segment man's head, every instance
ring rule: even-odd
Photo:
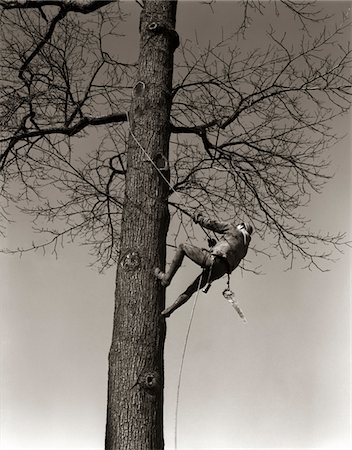
[[[245,230],[250,236],[253,232],[253,228],[252,225],[246,222],[244,222],[236,226],[240,230]]]

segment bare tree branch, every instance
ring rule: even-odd
[[[333,18],[311,2],[283,1],[270,4],[247,1],[242,3],[243,23],[228,37],[202,48],[187,41],[180,46],[175,70],[170,128],[173,140],[170,150],[170,203],[175,209],[175,220],[180,220],[180,230],[191,234],[189,215],[199,208],[216,217],[251,219],[260,237],[272,236],[273,245],[291,265],[295,255],[299,255],[309,267],[329,258],[331,247],[340,248],[347,240],[343,233],[328,235],[307,231],[308,221],[301,212],[314,193],[319,193],[331,176],[326,151],[337,143],[339,139],[331,127],[335,120],[348,112],[351,102],[351,53],[345,35],[349,25],[345,20],[338,26],[328,25]],[[122,17],[120,11],[114,16],[112,7],[105,11],[101,7],[115,2],[45,1],[21,1],[0,2],[3,46],[3,80],[0,85],[3,132],[1,136],[0,168],[6,182],[1,192],[10,203],[15,197],[8,187],[14,179],[21,179],[22,190],[15,202],[44,202],[47,185],[53,186],[63,199],[60,205],[50,200],[44,207],[23,207],[23,211],[35,216],[37,221],[62,220],[64,228],[56,234],[58,239],[65,235],[65,216],[68,231],[74,226],[81,214],[85,219],[79,228],[106,265],[116,257],[126,167],[125,148],[129,129],[125,126],[134,84],[135,64],[119,60],[105,45],[105,37],[118,35],[115,30]],[[301,40],[292,44],[287,35],[268,27],[265,46],[243,52],[240,41],[257,14],[264,15],[271,8],[293,14],[303,31]],[[106,134],[92,154],[85,150],[78,151],[72,143],[77,137],[88,140],[97,134],[102,125]],[[311,37],[308,23],[323,27]],[[173,198],[174,190],[182,196],[183,204]],[[266,248],[257,246],[255,253],[268,254]],[[321,245],[329,250],[315,251],[313,245]],[[93,229],[88,239],[89,225]]]
[[[0,3],[0,7],[7,10],[16,9],[34,9],[32,8],[40,9],[46,6],[56,6],[64,9],[68,12],[70,11],[78,13],[88,14],[93,12],[109,4],[114,2],[116,0],[2,0]]]

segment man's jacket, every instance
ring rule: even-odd
[[[239,264],[242,259],[246,256],[251,238],[250,234],[242,232],[234,222],[217,222],[217,221],[205,218],[201,215],[199,215],[196,220],[202,227],[223,235],[211,250],[212,255],[223,257],[227,260],[230,272],[232,272]]]

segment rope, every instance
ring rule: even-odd
[[[200,292],[200,288],[202,279],[202,274],[199,279],[199,283],[198,285],[197,292],[192,308],[191,312],[187,331],[182,355],[177,387],[176,403],[175,414],[175,429],[174,434],[175,438],[174,443],[175,441],[175,450],[177,450],[177,438],[178,418],[179,400],[181,383],[184,363],[190,332],[195,310],[197,303],[198,297]]]
[[[133,139],[137,145],[142,151],[147,158],[152,164],[162,178],[167,184],[172,192],[176,194],[176,195],[182,204],[183,201],[181,195],[176,191],[153,160],[149,155],[145,149],[140,143],[134,134],[131,128],[130,123],[129,114],[127,110],[126,109],[125,115],[126,113],[128,129]],[[209,234],[204,227],[201,227],[203,231],[206,235],[209,241],[211,238]],[[179,209],[188,215],[190,215],[191,214],[187,211],[178,206]]]
[[[129,114],[126,110],[127,123],[129,131],[131,135],[135,142],[142,151],[144,154],[152,164],[159,174],[167,184],[172,191],[176,194],[181,201],[182,201],[182,199],[179,193],[173,188],[168,179],[167,179],[159,168],[152,159],[144,148],[140,143],[134,134],[131,128],[130,124],[129,115]]]

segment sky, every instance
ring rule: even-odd
[[[230,281],[248,321],[245,325],[221,294],[226,280],[219,280],[207,294],[199,294],[186,351],[179,400],[178,449],[297,449],[346,450],[351,446],[351,411],[350,340],[351,254],[347,249],[325,272],[296,269],[287,272],[280,256],[264,262],[261,276],[237,270]],[[104,445],[108,353],[111,339],[115,269],[99,274],[97,268],[90,267],[87,248],[72,244],[60,250],[59,255],[35,253],[18,256],[0,255],[1,291],[0,448],[4,450],[102,450]],[[313,197],[307,211],[315,228],[333,232],[346,231],[351,237],[351,141],[348,135],[334,150],[331,168],[335,175],[320,196]],[[168,319],[165,357],[165,438],[167,450],[174,449],[176,394],[181,358],[192,308],[192,300]],[[214,37],[233,22],[232,4],[218,2],[212,9],[204,4],[180,2],[178,16],[178,30],[182,39],[194,37],[194,29]],[[198,272],[191,262],[186,260],[167,292],[167,303],[171,303],[182,289]],[[9,228],[3,247],[10,247],[31,239],[27,220],[22,220]],[[346,117],[335,124],[337,131],[350,131],[350,118]],[[138,17],[134,13],[128,26],[133,32],[138,30]],[[127,36],[129,48],[134,48],[137,41]],[[129,3],[132,13],[137,7]],[[344,4],[342,9],[347,11],[349,5]]]

